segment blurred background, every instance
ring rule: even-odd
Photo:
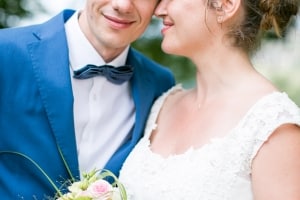
[[[280,89],[286,92],[300,107],[300,20],[298,16],[291,24],[288,30],[280,40],[272,33],[268,33],[264,38],[261,47],[252,57],[252,61],[257,70],[263,74],[275,84]],[[64,8],[76,9],[81,8],[84,4],[86,0],[54,0],[50,1],[42,0],[0,0],[0,28],[23,26],[37,23],[41,23],[60,12]],[[160,44],[161,40],[160,29],[160,21],[153,17],[152,22],[142,37],[132,45],[141,51],[149,57],[168,67],[174,72],[177,82],[181,82],[185,88],[194,87],[194,79],[195,69],[193,64],[187,59],[183,57],[167,55],[161,51]]]

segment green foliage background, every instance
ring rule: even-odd
[[[36,14],[36,11],[41,12],[46,12],[46,9],[44,9],[39,0],[0,0],[0,28],[4,28],[13,26],[17,25],[17,24],[21,19],[32,16],[32,15]]]
[[[194,77],[196,69],[195,68],[192,62],[188,59],[184,57],[176,56],[167,54],[163,52],[160,45],[161,43],[161,38],[159,37],[148,38],[144,36],[140,38],[140,39],[133,43],[133,47],[141,51],[150,58],[154,60],[171,69],[174,74],[177,81],[178,82],[182,83],[186,87],[192,87],[194,84]]]

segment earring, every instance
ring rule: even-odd
[[[222,16],[219,16],[217,17],[217,21],[220,25],[223,21],[223,17]]]

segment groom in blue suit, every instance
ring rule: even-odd
[[[59,187],[67,180],[73,177],[78,178],[82,172],[95,168],[110,170],[117,175],[123,162],[142,135],[146,120],[152,104],[157,97],[174,85],[174,78],[170,71],[147,58],[128,45],[137,39],[146,29],[158,0],[87,0],[85,8],[81,11],[66,10],[43,24],[17,28],[6,29],[0,30],[0,196],[2,200],[33,199],[42,199],[56,195],[55,187]],[[75,72],[81,71],[81,67],[89,64],[130,65],[129,71],[133,72],[128,81],[115,83],[103,76],[96,76],[85,79],[77,79],[73,76]]]

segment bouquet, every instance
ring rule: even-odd
[[[61,191],[57,191],[57,196],[56,194],[55,200],[127,200],[126,192],[124,186],[119,182],[117,178],[114,174],[107,170],[92,170],[91,172],[82,174],[82,180],[73,182],[70,182],[68,188],[68,192],[63,195]],[[113,178],[114,183],[110,184],[105,178],[109,177]]]
[[[47,174],[36,162],[26,155],[18,152],[12,151],[0,151],[0,155],[3,154],[12,154],[20,156],[29,161],[44,175],[56,191],[56,194],[54,198],[50,197],[47,197],[48,200],[127,200],[127,195],[124,186],[120,183],[118,179],[113,173],[108,170],[97,170],[95,169],[88,173],[82,173],[82,180],[76,181],[72,175],[72,179],[65,182],[61,187],[68,185],[67,189],[69,190],[65,193],[58,188]],[[112,179],[112,184],[106,180],[109,178]],[[70,171],[69,167],[66,165],[68,171]],[[64,162],[66,163],[64,157],[62,156]]]

